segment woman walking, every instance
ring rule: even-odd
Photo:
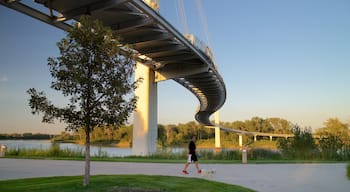
[[[188,154],[188,159],[186,163],[182,172],[184,174],[190,174],[187,171],[187,169],[191,163],[195,162],[195,166],[199,175],[202,171],[201,170],[199,167],[198,163],[198,159],[196,153],[196,146],[195,142],[196,140],[196,136],[192,136],[188,146],[188,151],[187,156]]]

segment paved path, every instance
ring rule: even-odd
[[[207,179],[244,186],[262,192],[322,192],[350,192],[350,181],[346,177],[346,164],[342,163],[340,164],[247,164],[243,165],[239,164],[202,164],[200,168],[209,169],[216,169],[216,174],[212,177]],[[84,162],[80,161],[48,160],[10,159],[0,158],[0,180],[36,177],[82,175],[84,167]],[[91,174],[95,175],[100,174],[135,174],[158,175],[183,176],[180,172],[184,166],[181,164],[136,163],[99,162],[92,162],[91,167]],[[197,174],[193,166],[189,169],[190,175],[185,177],[204,177]]]

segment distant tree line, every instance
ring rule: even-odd
[[[11,134],[0,134],[0,140],[19,140],[23,139],[24,140],[47,140],[51,139],[56,136],[54,135],[49,134],[33,133],[24,133],[22,134],[15,133]]]
[[[278,118],[269,118],[265,119],[257,117],[253,117],[252,119],[244,121],[226,122],[220,122],[221,126],[234,129],[252,132],[274,133],[289,134],[294,134],[294,137],[289,137],[288,139],[282,138],[272,142],[277,148],[285,159],[311,159],[344,160],[350,160],[350,134],[349,125],[336,118],[331,118],[327,120],[322,128],[317,129],[312,132],[311,128],[303,128],[293,124],[286,120]],[[196,135],[198,144],[209,143],[212,147],[214,144],[215,133],[214,129],[207,128],[193,121],[185,123],[164,125],[158,124],[158,143],[160,147],[185,146],[192,135]],[[113,144],[124,143],[127,147],[132,147],[132,125],[125,125],[120,127],[104,126],[94,130],[91,134],[91,142],[95,144]],[[63,132],[59,135],[39,134],[26,133],[22,134],[0,134],[0,139],[51,139],[56,142],[67,142],[84,143],[85,131],[79,128],[76,132]],[[236,133],[221,132],[221,141],[224,147],[238,147],[238,138]],[[254,144],[252,136],[243,136],[244,144]],[[265,142],[270,143],[267,137]],[[252,146],[258,148],[262,146]]]
[[[289,134],[294,134],[294,137],[282,138],[272,142],[277,148],[284,159],[319,160],[350,160],[350,136],[349,125],[336,118],[330,118],[324,123],[324,127],[317,129],[313,132],[310,128],[303,128],[288,121],[280,118],[269,118],[265,119],[257,117],[253,117],[252,119],[244,121],[226,122],[220,122],[221,126],[238,130],[253,132]],[[158,145],[161,147],[185,146],[192,135],[197,136],[197,142],[200,144],[210,143],[210,147],[214,145],[215,131],[214,129],[207,128],[193,121],[181,124],[158,125]],[[132,142],[132,124],[118,128],[105,126],[94,130],[91,134],[91,139],[92,143],[105,143],[105,144],[122,142],[127,143],[131,148]],[[64,141],[83,142],[84,134],[83,130],[79,130],[74,133],[61,132],[63,133],[53,138],[56,141]],[[221,140],[223,147],[229,147],[238,148],[238,139],[237,134],[229,132],[221,132]],[[248,144],[253,144],[253,137],[243,135],[243,143]],[[261,146],[255,146],[252,148],[258,148]],[[268,137],[266,142],[270,142]],[[259,153],[263,152],[258,150]]]
[[[158,143],[160,147],[179,146],[186,144],[190,139],[192,135],[198,136],[197,137],[198,142],[213,141],[215,134],[214,129],[207,128],[193,121],[185,123],[164,125],[160,124],[158,126]],[[251,120],[230,122],[220,122],[221,126],[228,128],[253,132],[274,133],[280,133],[291,134],[293,125],[289,121],[279,118],[269,118],[265,119],[257,117],[253,117]],[[91,135],[91,143],[117,143],[122,142],[132,144],[132,125],[118,127],[109,126],[99,127],[99,129],[94,129]],[[85,134],[80,128],[78,131],[71,133],[63,132],[52,140],[59,142],[60,141],[67,141],[84,142]],[[221,139],[223,142],[228,141],[231,145],[234,144],[238,145],[238,138],[235,133],[221,132]],[[253,138],[248,137],[244,137],[245,143],[251,142]]]
[[[265,141],[260,141],[260,144],[270,143],[275,146],[278,151],[266,149],[261,145],[256,145],[251,136],[244,136],[244,144],[248,144],[248,158],[253,159],[262,159],[267,158],[282,159],[319,160],[350,160],[350,135],[349,124],[344,123],[336,118],[330,118],[325,122],[323,127],[312,131],[311,128],[302,128],[283,119],[275,118],[270,118],[264,119],[255,117],[250,120],[243,121],[227,122],[222,122],[221,126],[229,128],[253,132],[292,134],[295,137],[281,138],[271,142],[268,137]],[[158,143],[160,147],[186,146],[191,136],[196,135],[198,144],[210,144],[209,147],[214,145],[215,132],[214,129],[207,128],[193,121],[181,124],[158,125]],[[95,144],[114,144],[123,143],[130,148],[132,145],[132,125],[125,125],[118,128],[109,126],[100,127],[91,133],[91,142]],[[33,134],[29,133],[21,134],[0,134],[0,139],[48,139],[52,138],[52,141],[61,142],[67,142],[84,143],[85,131],[79,129],[75,132],[63,132],[59,135],[54,136],[45,134]],[[238,148],[238,138],[236,133],[221,132],[221,141],[223,147]],[[226,141],[227,146],[223,145]]]
[[[90,134],[91,143],[94,144],[115,144],[123,142],[124,143],[129,143],[129,146],[131,146],[132,140],[132,125],[125,125],[118,127],[119,128],[112,126],[107,126],[99,127],[98,129],[94,129]],[[78,129],[77,131],[73,132],[63,132],[59,135],[55,136],[52,140],[54,142],[69,142],[84,143],[85,139],[85,131],[82,129]]]
[[[316,130],[315,134],[319,137],[313,137],[310,128],[303,129],[298,126],[294,126],[292,130],[294,134],[294,138],[282,139],[278,139],[278,147],[282,153],[287,159],[316,160],[350,160],[350,136],[349,125],[340,121],[336,118],[330,118],[324,123],[324,127]]]

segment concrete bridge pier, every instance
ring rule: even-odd
[[[220,127],[215,127],[215,148],[217,149],[221,149],[221,140],[220,131]],[[214,121],[216,125],[219,125],[220,124],[219,117],[219,111],[218,111],[216,112],[215,113],[215,117]]]
[[[239,146],[242,147],[243,145],[243,141],[242,134],[239,134]]]
[[[155,81],[155,74],[153,70],[139,62],[137,62],[135,72],[135,79],[143,78],[143,80],[135,91],[135,96],[137,96],[138,100],[136,109],[134,113],[133,134],[132,154],[140,156],[146,156],[156,152],[157,148],[157,139],[158,135],[157,124],[158,121],[157,116],[157,84]]]

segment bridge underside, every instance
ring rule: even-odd
[[[0,0],[0,4],[23,13],[64,30],[71,28],[73,23],[79,20],[82,15],[89,14],[92,18],[102,21],[104,25],[108,26],[118,35],[122,38],[122,42],[130,45],[139,55],[139,61],[150,68],[155,74],[154,80],[157,81],[172,79],[191,91],[199,100],[200,106],[195,116],[196,120],[200,123],[206,125],[213,125],[209,119],[210,115],[216,111],[224,104],[226,97],[226,89],[222,78],[218,72],[211,58],[202,51],[193,45],[180,33],[162,17],[155,11],[142,1],[138,0],[61,0],[57,1],[47,0],[38,0],[25,4],[21,1],[12,0]]]

